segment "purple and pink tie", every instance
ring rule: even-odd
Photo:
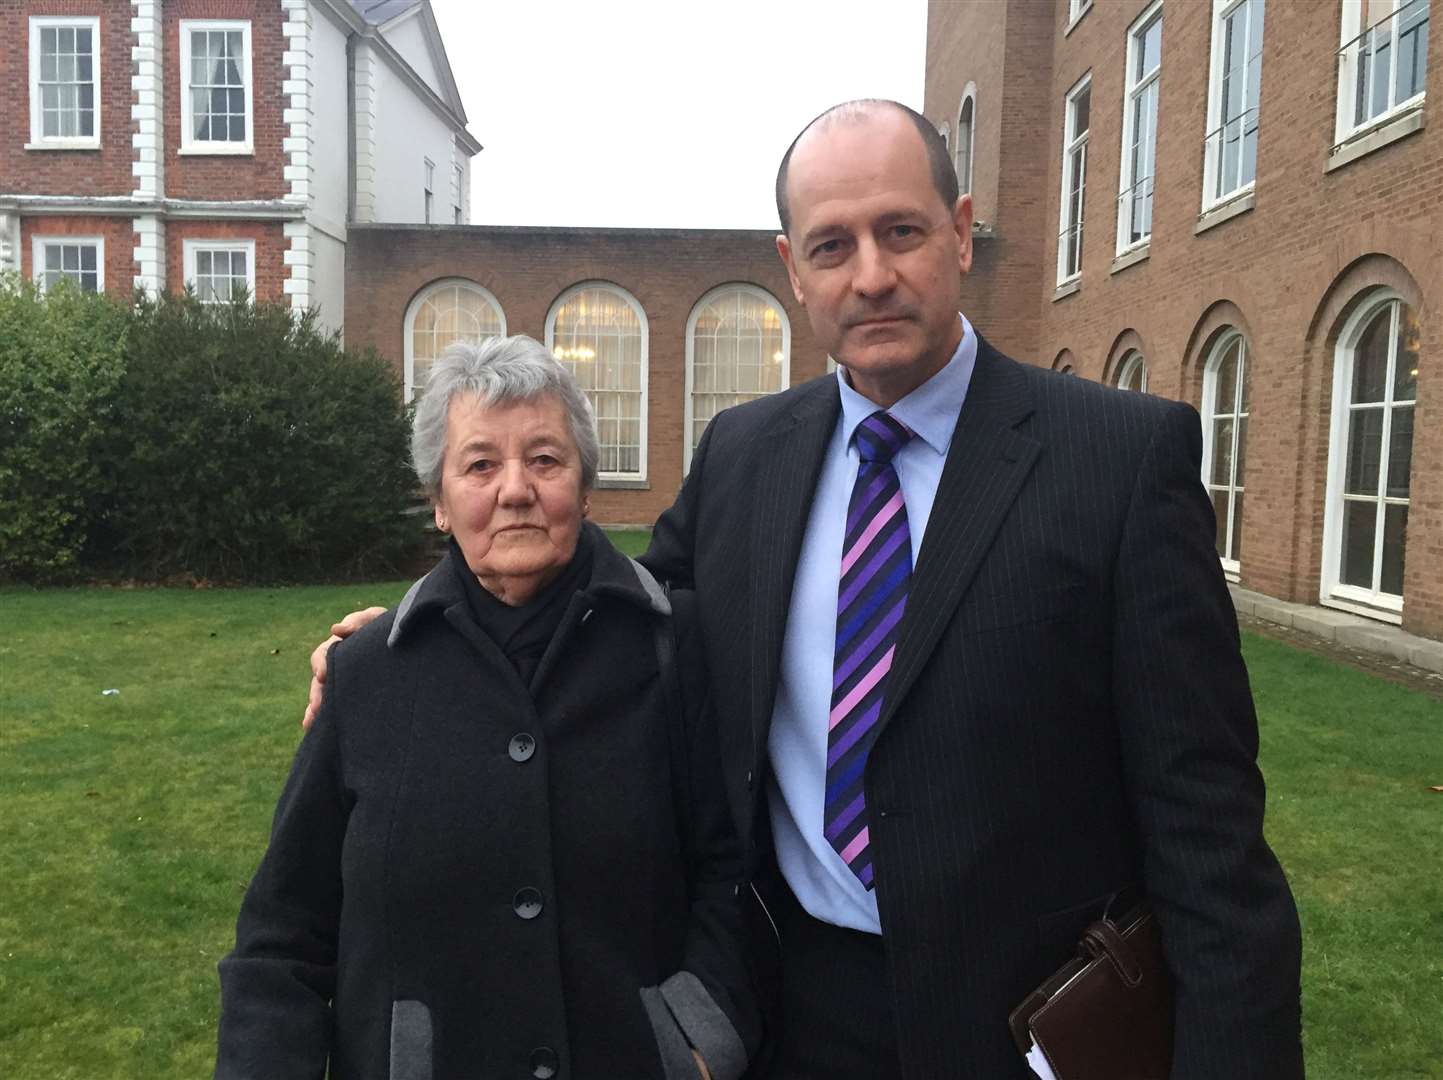
[[[912,564],[907,512],[892,458],[913,437],[912,431],[881,409],[863,420],[853,435],[861,460],[848,510],[839,583],[837,627],[829,729],[823,830],[833,847],[868,890],[874,886],[863,778],[866,759],[874,738],[910,583]]]

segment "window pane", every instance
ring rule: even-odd
[[[1399,318],[1399,331],[1392,401],[1410,401],[1416,399],[1416,388],[1419,363],[1420,329],[1416,314],[1409,305],[1400,305]]]
[[[1213,421],[1213,453],[1211,483],[1228,486],[1232,481],[1234,419],[1224,418]]]
[[[1349,501],[1344,502],[1341,569],[1340,577],[1341,583],[1372,590],[1373,557],[1375,540],[1376,508],[1372,501]]]
[[[1384,411],[1380,408],[1354,410],[1350,418],[1348,451],[1346,469],[1345,491],[1350,494],[1377,495],[1382,443],[1382,431]]]
[[[1212,488],[1210,493],[1216,525],[1215,532],[1215,545],[1217,553],[1220,557],[1228,557],[1227,541],[1228,537],[1228,514],[1229,492],[1226,488]]]
[[[1244,493],[1240,490],[1235,493],[1234,498],[1230,558],[1236,561],[1241,561],[1241,534],[1242,530]]]
[[[1216,375],[1216,392],[1214,400],[1214,410],[1217,415],[1233,414],[1236,404],[1238,355],[1241,345],[1241,339],[1235,339],[1233,343],[1227,347],[1225,354],[1219,362]]]
[[[96,263],[97,251],[95,247],[91,246],[84,246],[79,249],[79,263],[81,270],[92,271],[96,270]]]
[[[1078,93],[1074,100],[1074,126],[1073,133],[1075,137],[1089,130],[1090,122],[1090,85]]]
[[[1234,474],[1234,483],[1239,486],[1243,485],[1245,478],[1246,445],[1249,419],[1245,414],[1238,421]]]
[[[45,260],[45,266],[47,271],[59,271],[62,267],[62,249],[60,245],[46,245],[44,250]]]
[[[1392,412],[1389,442],[1388,473],[1386,496],[1390,498],[1408,498],[1410,494],[1411,456],[1413,438],[1413,420],[1414,408],[1410,406],[1396,407]]]
[[[1381,306],[1369,322],[1360,337],[1355,351],[1352,393],[1351,402],[1356,403],[1381,402],[1385,399],[1391,315],[1394,304],[1388,303]]]
[[[1404,578],[1405,548],[1408,506],[1388,505],[1385,509],[1379,592],[1402,596]]]
[[[1140,75],[1149,71],[1160,63],[1160,56],[1162,32],[1162,20],[1159,15],[1141,34],[1141,47],[1139,51],[1139,64],[1138,71]]]

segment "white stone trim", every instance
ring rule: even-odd
[[[376,153],[378,71],[375,50],[369,42],[358,38],[354,50],[354,179],[355,203],[352,220],[358,224],[376,221]]]
[[[0,212],[0,271],[10,270],[18,272],[21,268],[20,231],[20,217],[17,212],[6,210]]]
[[[310,306],[312,273],[311,228],[306,221],[291,221],[283,224],[283,233],[289,244],[282,258],[289,272],[283,283],[283,292],[291,298],[291,309],[298,315]]]
[[[165,222],[159,215],[137,216],[133,221],[135,240],[133,259],[139,269],[134,278],[134,285],[155,297],[165,291],[166,278]]]
[[[132,16],[130,20],[132,72],[131,79],[132,101],[130,115],[135,128],[131,140],[133,149],[132,174],[135,178],[134,198],[159,199],[164,195],[164,166],[163,65],[160,61],[163,37],[161,3],[157,0],[130,0]],[[162,258],[159,282],[163,289],[164,277]],[[148,274],[143,268],[137,279],[137,284]],[[139,238],[141,224],[137,220],[136,231]]]
[[[282,113],[288,130],[282,144],[288,160],[283,169],[283,176],[290,186],[286,201],[310,204],[314,177],[312,158],[314,149],[310,134],[312,72],[313,62],[310,9],[308,0],[280,0],[286,19],[282,29],[287,41],[283,59],[286,74],[282,86],[287,106]]]

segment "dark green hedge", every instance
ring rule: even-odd
[[[47,430],[68,423],[85,440],[48,449],[80,483],[63,499],[49,479],[60,474],[60,464],[35,474],[39,452],[0,448],[0,477],[14,473],[72,513],[63,543],[26,526],[0,532],[0,571],[13,578],[55,579],[57,570],[97,577],[154,580],[193,577],[222,582],[274,582],[352,578],[396,571],[420,538],[420,520],[404,512],[415,499],[415,481],[407,465],[408,421],[394,369],[373,351],[346,351],[307,315],[297,318],[282,304],[202,305],[191,295],[144,298],[126,306],[60,289],[40,297],[28,286],[6,288],[0,337],[10,339],[10,325],[36,328],[21,346],[6,349],[0,401],[28,393],[27,358],[45,352],[35,338],[46,329],[66,344],[42,364],[65,372],[83,407],[64,391],[35,399],[29,427]],[[71,319],[92,333],[63,328]],[[86,425],[65,419],[82,410]]]

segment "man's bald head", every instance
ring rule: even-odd
[[[944,139],[925,117],[901,103],[885,99],[858,99],[831,107],[808,123],[794,139],[784,155],[777,174],[775,192],[778,213],[783,233],[790,233],[791,217],[787,189],[789,166],[796,147],[814,128],[821,130],[840,125],[864,121],[882,110],[890,109],[904,114],[916,129],[924,145],[933,184],[944,205],[950,210],[959,198],[958,180]]]

